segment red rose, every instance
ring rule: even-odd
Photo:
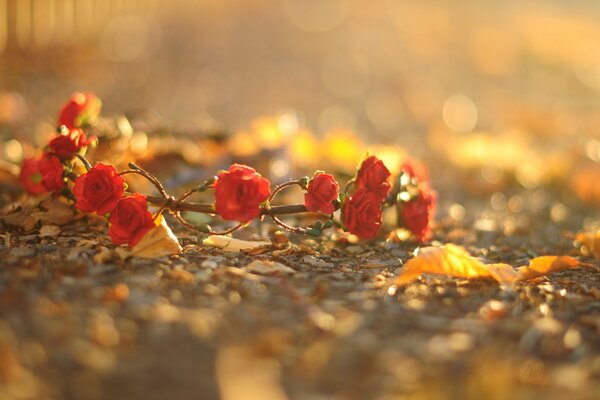
[[[52,154],[44,153],[38,161],[38,166],[42,179],[42,184],[46,189],[46,191],[57,191],[62,189],[66,186],[64,176],[64,168],[59,158]]]
[[[418,196],[403,205],[402,212],[402,219],[405,227],[412,232],[419,241],[423,241],[429,239],[431,236],[431,226],[434,214],[436,197],[435,192],[426,189],[422,189]]]
[[[99,163],[86,173],[77,178],[73,188],[73,192],[76,198],[76,206],[81,210],[88,213],[95,212],[102,215],[112,211],[116,207],[117,203],[124,193],[124,179],[118,175],[118,172],[114,166]]]
[[[304,205],[307,210],[313,212],[319,211],[326,214],[330,214],[334,212],[335,208],[332,202],[338,198],[339,188],[338,184],[332,175],[321,172],[317,172],[309,182],[307,192],[304,196]]]
[[[391,188],[389,180],[391,175],[389,171],[382,161],[375,156],[371,156],[362,161],[357,173],[356,180],[357,188],[364,188],[368,191],[373,193],[382,201],[386,198]]]
[[[377,233],[381,225],[382,221],[381,199],[375,194],[366,190],[365,188],[359,188],[345,203],[342,212],[342,219],[343,223],[349,232],[361,238],[369,239],[374,237]]]
[[[109,219],[110,227],[108,232],[114,244],[128,244],[131,248],[140,241],[145,234],[155,226],[152,215],[148,210],[146,197],[137,193],[130,196],[119,199]]]
[[[86,137],[84,132],[80,129],[72,129],[60,134],[50,141],[49,146],[52,152],[63,160],[71,159],[74,155],[82,149],[90,144],[90,142]]]
[[[253,168],[243,165],[235,164],[230,167],[228,171],[220,173],[217,177],[214,187],[215,191],[215,208],[217,213],[225,220],[234,220],[242,222],[247,222],[259,216],[260,212],[260,203],[264,201],[269,197],[270,191],[270,181],[258,174]]]
[[[95,120],[99,114],[102,104],[99,98],[92,93],[78,93],[73,93],[69,101],[61,109],[58,119],[58,126],[64,125],[70,129],[80,127]]]
[[[26,191],[31,194],[35,195],[43,193],[47,191],[46,187],[42,184],[42,175],[39,168],[39,159],[34,158],[24,159],[21,169],[19,178]]]

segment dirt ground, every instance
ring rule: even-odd
[[[58,236],[21,235],[5,230],[0,273],[0,397],[11,399],[47,398],[92,399],[118,398],[243,399],[330,399],[399,398],[422,399],[463,398],[521,399],[550,398],[594,399],[600,394],[600,274],[592,268],[563,272],[506,289],[491,281],[471,281],[428,275],[402,289],[390,285],[404,263],[418,245],[376,242],[351,244],[328,237],[312,239],[291,235],[289,245],[255,256],[201,246],[199,238],[183,230],[178,232],[185,251],[179,256],[98,263],[94,258],[99,246],[109,244],[103,223],[81,219],[64,226]],[[479,202],[480,215],[486,215],[485,223],[441,215],[434,240],[464,245],[473,255],[518,266],[536,254],[579,254],[567,225],[578,223],[576,214],[563,226],[549,220],[547,205],[532,212],[533,203],[524,197],[524,211],[516,214]],[[268,260],[280,263],[275,270],[256,270],[251,264]],[[257,225],[240,237],[257,238]],[[497,230],[514,221],[511,234]]]

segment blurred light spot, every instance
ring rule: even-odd
[[[244,131],[240,131],[231,136],[231,137],[227,143],[228,150],[232,155],[241,157],[245,157],[255,155],[259,153],[261,149],[254,136],[248,132]]]
[[[0,123],[15,123],[23,120],[25,117],[27,109],[24,98],[18,92],[0,92]]]
[[[403,105],[400,98],[399,98],[393,93],[385,91],[381,91],[373,94],[366,100],[366,109],[367,115],[372,123],[378,128],[382,130],[391,129],[398,127],[402,121],[403,117]]]
[[[370,71],[369,66],[365,59],[354,53],[339,52],[334,54],[327,59],[323,65],[322,70],[322,80],[325,86],[334,94],[340,97],[346,97],[348,98],[357,96],[367,89],[370,79]]]
[[[320,114],[318,124],[320,131],[326,132],[331,130],[343,128],[351,130],[355,130],[357,125],[356,116],[351,110],[342,106],[334,106],[336,105],[325,108]]]
[[[349,5],[348,1],[342,0],[283,0],[282,6],[284,14],[291,24],[302,30],[310,32],[324,32],[332,30],[341,24],[349,13]]]
[[[252,133],[259,146],[266,149],[274,149],[282,147],[285,139],[284,133],[280,129],[279,121],[277,118],[269,117],[256,118],[252,123]]]
[[[451,218],[452,218],[457,221],[462,221],[464,218],[466,213],[465,208],[461,205],[457,203],[453,203],[449,208],[448,212]]]
[[[483,179],[487,182],[491,184],[497,184],[502,180],[503,176],[503,171],[497,168],[489,167],[482,167],[480,172]]]
[[[543,164],[543,160],[533,157],[525,161],[524,161],[516,166],[515,177],[518,182],[524,187],[530,189],[534,188],[538,186],[544,181],[545,177],[545,170]]]
[[[294,134],[298,131],[299,125],[298,116],[295,111],[291,110],[290,111],[286,111],[279,114],[277,121],[279,130],[286,136],[290,136]]]
[[[15,140],[16,139],[12,139],[5,143],[5,155],[7,160],[16,163],[21,161],[23,157],[23,149],[19,141]]]
[[[457,132],[462,132],[464,133],[472,131],[476,126],[478,118],[478,111],[476,105],[469,97],[458,94],[454,94],[445,101],[443,106],[442,113],[444,121],[449,128]]]
[[[509,210],[513,213],[518,213],[522,211],[524,206],[524,201],[522,197],[517,195],[515,195],[510,198],[508,202],[508,206]]]
[[[130,142],[130,148],[133,154],[137,156],[143,155],[147,152],[148,146],[148,138],[145,132],[137,132],[132,135]]]
[[[501,211],[505,209],[507,205],[507,199],[504,193],[500,192],[499,192],[492,194],[490,201],[492,208],[496,211]]]
[[[573,349],[577,347],[581,344],[582,340],[582,338],[580,332],[576,329],[572,327],[567,330],[567,331],[564,336],[563,341],[564,344],[567,349]]]
[[[551,207],[550,212],[550,216],[553,222],[561,222],[565,220],[568,216],[568,210],[567,208],[564,204],[560,203],[556,203]]]
[[[320,145],[319,143],[311,132],[306,130],[301,130],[292,137],[290,145],[288,148],[289,154],[293,164],[302,167],[309,167],[317,164],[319,160]]]
[[[334,165],[343,170],[349,171],[353,171],[360,160],[365,150],[365,144],[351,131],[340,129],[327,132],[322,149],[322,157],[329,159],[332,163]]]
[[[584,148],[584,150],[587,157],[594,161],[599,162],[600,162],[600,141],[596,140],[589,140],[585,143]]]
[[[270,162],[270,170],[274,177],[282,178],[285,177],[289,172],[289,166],[288,162],[282,159],[275,159]]]
[[[149,56],[159,43],[160,30],[157,24],[150,25],[148,21],[138,16],[127,15],[115,18],[106,28],[103,39],[102,46],[105,57],[110,60],[120,62],[128,62],[140,58]]]

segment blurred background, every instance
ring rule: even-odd
[[[195,124],[211,118],[233,130],[244,126],[254,117],[293,109],[306,126],[320,133],[343,126],[356,131],[361,137],[407,143],[422,140],[432,128],[441,125],[461,134],[478,130],[498,132],[508,129],[521,129],[525,133],[544,137],[590,135],[597,130],[599,121],[596,111],[600,81],[600,7],[585,1],[439,1],[417,2],[390,0],[357,1],[347,0],[245,0],[233,2],[168,0],[0,0],[0,86],[3,90],[1,122],[53,120],[59,106],[74,90],[94,90],[103,100],[108,113],[149,107],[171,124]],[[22,113],[8,115],[6,107],[11,100],[24,108]]]

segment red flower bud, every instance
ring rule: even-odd
[[[39,168],[39,159],[35,158],[29,158],[24,160],[21,169],[19,178],[26,191],[31,194],[35,195],[43,193],[48,191],[42,182],[42,175]]]
[[[420,241],[428,240],[431,236],[432,231],[431,227],[435,210],[436,193],[424,187],[423,187],[418,195],[413,199],[403,205],[402,212],[402,218],[404,226],[414,234],[416,238]]]
[[[430,179],[428,171],[425,165],[418,161],[412,160],[407,160],[400,166],[400,171],[404,172],[412,178],[416,179],[420,183],[428,183]]]
[[[244,165],[234,164],[228,170],[218,174],[217,179],[214,185],[215,195],[215,208],[217,213],[225,220],[234,220],[242,222],[247,222],[259,216],[260,212],[260,203],[264,201],[269,197],[270,191],[270,184],[269,180],[263,177],[252,168]]]
[[[62,160],[66,160],[70,159],[83,148],[89,145],[91,141],[87,139],[84,132],[80,129],[72,129],[67,132],[60,134],[50,141],[49,146],[52,152],[58,156]]]
[[[109,219],[110,226],[108,232],[114,244],[128,244],[131,248],[140,241],[145,234],[155,226],[152,215],[148,210],[146,197],[137,193],[119,200]]]
[[[304,196],[304,205],[307,210],[313,212],[319,211],[326,214],[330,214],[334,212],[335,208],[332,202],[338,198],[339,190],[339,186],[335,179],[332,175],[321,172],[317,172],[309,182],[307,192]]]
[[[124,179],[118,175],[118,172],[114,166],[99,163],[86,173],[77,178],[73,188],[73,192],[76,198],[76,206],[81,210],[88,213],[95,212],[101,215],[111,212],[116,207],[117,203],[124,193]]]
[[[345,203],[342,210],[342,221],[349,232],[361,238],[368,239],[373,238],[377,233],[382,223],[381,199],[375,194],[366,190],[365,188],[359,188]]]
[[[70,99],[62,108],[59,115],[57,126],[65,125],[69,129],[82,127],[84,125],[92,122],[96,119],[100,112],[102,104],[99,98],[92,93],[83,93],[77,92],[72,94]]]
[[[361,163],[357,173],[356,180],[357,188],[364,188],[369,192],[373,193],[379,198],[380,202],[386,198],[391,188],[389,180],[391,175],[389,171],[382,161],[375,156],[370,156]]]

